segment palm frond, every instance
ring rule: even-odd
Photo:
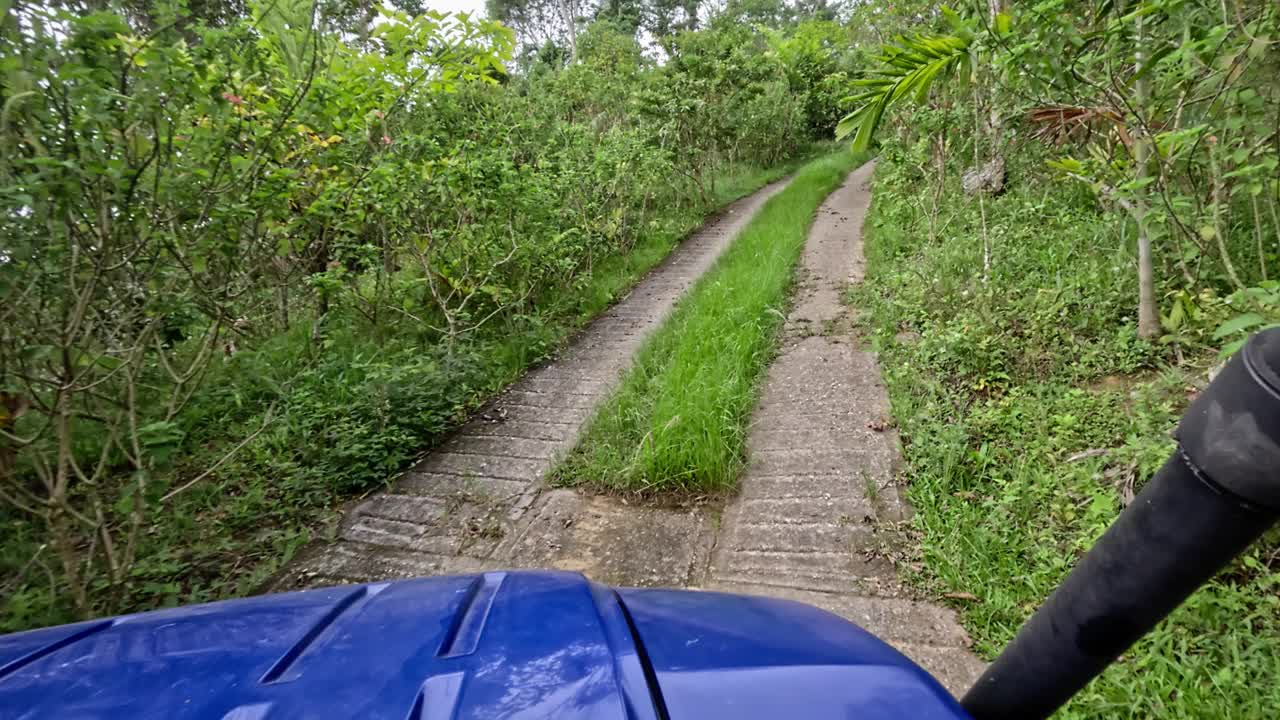
[[[866,150],[889,105],[909,97],[918,102],[923,101],[936,78],[954,70],[968,54],[971,40],[958,36],[899,36],[893,45],[885,45],[875,59],[882,65],[874,74],[857,80],[852,84],[866,91],[845,100],[856,107],[838,123],[835,134],[839,140],[854,134],[853,146],[855,150]]]
[[[1039,126],[1033,136],[1044,142],[1059,146],[1070,140],[1087,140],[1091,134],[1111,131],[1127,147],[1132,147],[1132,140],[1122,112],[1114,108],[1101,106],[1087,107],[1064,105],[1046,105],[1033,108],[1028,112],[1026,118],[1029,124]]]

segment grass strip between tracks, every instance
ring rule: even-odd
[[[805,165],[784,190],[769,200],[713,266],[679,302],[674,312],[645,344],[616,393],[599,409],[582,441],[554,472],[557,485],[584,485],[625,492],[706,492],[732,487],[744,461],[747,427],[763,374],[773,356],[797,262],[819,205],[864,158],[843,150]]]

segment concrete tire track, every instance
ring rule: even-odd
[[[910,598],[889,558],[900,552],[906,542],[886,527],[909,516],[910,511],[894,481],[900,460],[898,438],[891,426],[888,396],[874,354],[861,348],[852,326],[851,309],[841,301],[846,289],[863,278],[862,224],[870,201],[869,185],[873,163],[856,170],[820,207],[805,248],[780,353],[768,372],[748,439],[749,464],[739,483],[739,493],[726,509],[704,588],[772,596],[806,602],[839,614],[886,640],[939,678],[955,694],[967,690],[984,666],[970,651],[968,637],[949,609]]]

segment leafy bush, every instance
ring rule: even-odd
[[[921,544],[915,580],[932,594],[972,592],[979,602],[962,604],[963,619],[981,655],[993,658],[1173,450],[1170,431],[1217,356],[1203,345],[1140,342],[1134,333],[1132,249],[1091,198],[1057,182],[1033,152],[1013,160],[1007,192],[984,203],[993,261],[989,273],[983,272],[983,207],[961,193],[955,171],[939,178],[920,171],[928,156],[927,138],[918,144],[887,143],[878,166],[869,229],[869,276],[854,299],[871,310],[869,329],[880,353],[905,448],[910,499],[918,511],[912,523]],[[1280,705],[1277,689],[1280,624],[1280,538],[1274,537],[1249,551],[1081,693],[1060,713],[1064,717],[1256,718],[1266,716]]]
[[[163,3],[140,9],[17,5],[0,16],[3,115],[0,136],[0,491],[9,628],[248,591],[289,556],[341,497],[374,488],[530,363],[547,355],[575,324],[607,305],[719,202],[765,182],[759,167],[786,164],[809,145],[803,108],[785,94],[785,69],[753,29],[739,26],[679,35],[680,59],[660,66],[645,58],[634,35],[603,22],[582,35],[577,61],[555,71],[509,74],[513,35],[498,23],[431,12],[417,17],[383,7],[353,34],[351,13],[305,0],[248,3],[246,16],[218,12],[212,28]],[[696,119],[672,103],[694,102]]]

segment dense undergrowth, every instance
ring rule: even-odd
[[[838,24],[799,17],[773,29],[727,17],[698,30],[675,27],[661,37],[662,63],[638,41],[636,28],[604,17],[574,27],[572,56],[551,51],[512,62],[517,39],[493,20],[431,13],[415,16],[375,2],[354,16],[328,2],[274,1],[233,5],[20,3],[0,9],[0,498],[0,631],[245,593],[287,560],[339,500],[374,489],[584,320],[606,306],[711,210],[779,175],[834,124],[832,77],[843,76],[854,56]]]
[[[783,319],[795,263],[804,244],[817,207],[866,156],[842,151],[814,162],[799,171],[788,187],[767,202],[705,276],[681,299],[673,313],[646,343],[619,388],[598,412],[574,452],[556,469],[557,482],[630,492],[713,492],[731,489],[744,462],[747,426],[762,373],[773,356],[779,326]]]
[[[177,495],[149,528],[148,548],[155,551],[135,568],[125,607],[150,607],[211,600],[251,593],[333,518],[334,503],[343,497],[377,488],[492,395],[556,349],[570,333],[622,295],[703,220],[703,212],[694,205],[672,214],[639,238],[631,251],[599,262],[582,285],[556,299],[557,311],[503,320],[496,329],[453,348],[426,345],[410,335],[377,342],[349,331],[326,336],[322,353],[298,355],[298,347],[306,345],[305,327],[253,350],[242,351],[213,369],[205,391],[196,396],[182,415],[180,429],[207,442],[175,462],[174,476],[192,478],[221,459],[225,446],[249,441],[210,476]],[[46,625],[70,619],[67,608],[33,570],[41,565],[44,539],[28,519],[9,515],[0,564],[24,581],[8,586],[0,631]],[[765,170],[742,168],[721,175],[711,202],[720,207],[792,171],[794,163]]]
[[[939,177],[925,171],[923,144],[892,142],[882,151],[868,224],[869,276],[853,300],[870,311],[870,334],[880,353],[905,448],[910,499],[917,509],[913,527],[922,545],[915,579],[928,591],[972,593],[978,600],[959,605],[978,652],[992,659],[1174,448],[1170,432],[1192,393],[1204,384],[1218,353],[1202,342],[1179,348],[1177,338],[1206,337],[1223,316],[1191,319],[1164,343],[1139,341],[1135,333],[1132,234],[1125,238],[1090,195],[1057,179],[1044,165],[1044,152],[1031,145],[1016,148],[1006,192],[984,202],[963,195],[954,169]],[[1272,718],[1280,704],[1280,544],[1274,536],[1245,554],[1094,682],[1061,713],[1062,718]],[[983,275],[983,209],[992,249],[990,272]],[[1168,289],[1165,302],[1179,302],[1178,290]]]

